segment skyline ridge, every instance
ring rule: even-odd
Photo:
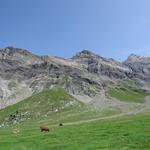
[[[127,58],[134,56],[140,58],[150,58],[150,56],[140,55],[139,55],[135,53],[131,53],[122,61],[120,61],[112,57],[106,57],[100,54],[93,51],[94,50],[87,49],[83,49],[78,51],[68,58],[62,57],[64,56],[59,56],[50,54],[42,55],[34,53],[33,50],[28,49],[24,48],[22,48],[11,46],[6,46],[8,47],[6,47],[1,48],[0,46],[0,51],[3,50],[7,49],[7,48],[11,50],[11,49],[13,50],[15,49],[21,51],[19,50],[24,50],[34,55],[41,56],[47,56],[56,57],[64,59],[71,59],[75,56],[81,53],[84,53],[86,51],[93,54],[98,56],[109,60],[113,59],[115,61],[119,62],[123,62],[127,60],[129,59]]]
[[[105,57],[111,58],[121,61],[125,60],[129,54],[134,53],[138,55],[150,56],[150,28],[149,30],[150,22],[150,2],[146,0],[127,0],[123,1],[115,0],[93,0],[95,1],[87,0],[78,0],[72,1],[68,0],[62,1],[50,0],[31,0],[22,1],[16,0],[10,1],[4,0],[0,0],[0,16],[1,20],[0,35],[0,47],[5,47],[8,45],[12,45],[15,47],[22,47],[26,49],[31,49],[33,53],[40,55],[50,54],[54,56],[69,58],[78,51],[84,49],[89,49]]]

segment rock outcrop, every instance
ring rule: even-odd
[[[64,88],[70,93],[74,95],[87,95],[91,97],[99,94],[101,90],[104,90],[105,86],[105,81],[110,80],[123,80],[121,79],[140,81],[150,83],[150,58],[141,57],[132,55],[123,63],[118,62],[112,59],[107,59],[102,57],[87,50],[84,50],[78,53],[70,59],[65,59],[57,57],[47,56],[38,56],[31,53],[26,50],[10,47],[6,47],[8,48],[0,49],[0,97],[0,108],[2,108],[15,103],[35,93],[37,93],[47,88],[59,87]]]
[[[144,81],[146,82],[150,82],[150,57],[143,57],[132,54],[131,54],[123,64],[130,68],[132,71],[131,75],[130,76],[131,79],[136,80],[134,79],[139,79]]]

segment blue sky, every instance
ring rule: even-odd
[[[90,50],[102,56],[109,57],[122,61],[131,53],[134,53],[140,55],[150,56],[150,0],[0,0],[0,48],[11,46],[27,49],[34,53],[42,55],[54,55],[67,58],[84,49]]]

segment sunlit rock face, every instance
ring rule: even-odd
[[[33,54],[26,50],[12,47],[8,47],[6,48],[0,49],[0,108],[2,108],[15,103],[25,98],[41,91],[48,88],[58,87],[65,88],[70,94],[77,95],[87,95],[91,97],[95,96],[96,94],[100,94],[102,90],[105,90],[105,81],[109,80],[113,80],[115,82],[118,80],[124,80],[124,79],[149,83],[150,79],[150,57],[140,57],[132,54],[125,62],[121,63],[111,59],[104,58],[88,50],[84,50],[78,53],[70,59],[65,59],[57,57],[47,56],[40,56]]]

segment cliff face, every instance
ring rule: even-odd
[[[142,80],[146,82],[150,82],[150,57],[142,57],[132,54],[131,54],[124,63],[124,65],[128,66],[132,71],[131,78],[132,79],[138,79]]]
[[[118,79],[129,78],[125,75],[129,73],[130,73],[130,69],[126,66],[125,65],[118,62],[112,59],[107,59],[97,55],[89,51],[85,50],[79,53],[75,56],[72,59],[76,61],[76,62],[81,64],[85,64],[87,67],[88,72],[93,74],[96,75],[100,76],[101,75],[106,76],[110,78],[114,78]]]
[[[104,90],[104,82],[108,80],[115,80],[115,81],[124,79],[131,80],[138,80],[149,84],[150,80],[150,58],[140,57],[132,55],[123,63],[118,62],[112,59],[107,59],[97,55],[87,50],[83,50],[71,58],[69,59],[65,59],[56,57],[46,56],[38,56],[31,53],[26,50],[10,47],[8,47],[0,50],[0,105],[1,108],[15,103],[35,93],[42,91],[43,89],[57,87],[65,88],[69,93],[77,95],[87,95],[91,97],[97,94],[102,90]]]

